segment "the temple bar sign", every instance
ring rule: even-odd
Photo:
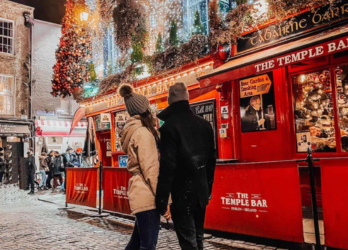
[[[261,47],[266,46],[278,41],[295,37],[295,35],[300,33],[306,31],[317,29],[325,25],[325,24],[337,22],[337,21],[348,17],[348,3],[343,3],[347,1],[341,1],[343,2],[338,2],[331,8],[329,4],[325,5],[304,13],[283,21],[283,22],[275,24],[253,32],[248,34],[237,40],[237,53],[245,52]]]

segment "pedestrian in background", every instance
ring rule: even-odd
[[[132,175],[129,183],[128,192],[129,202],[132,213],[136,217],[134,229],[130,241],[125,250],[145,249],[148,250],[155,250],[157,243],[160,224],[160,216],[156,209],[155,202],[155,196],[159,166],[159,159],[157,147],[159,140],[158,132],[155,128],[155,120],[150,111],[150,105],[148,100],[145,96],[135,93],[131,85],[125,84],[119,87],[119,93],[124,99],[125,105],[130,117],[127,121],[125,126],[121,133],[121,143],[123,151],[128,155],[127,169]]]
[[[59,152],[55,150],[54,155],[53,173],[53,185],[52,192],[54,192],[57,187],[63,183],[62,178],[61,171],[62,165],[63,163],[62,158]],[[59,180],[59,184],[58,186],[58,182]]]
[[[27,165],[28,183],[30,188],[30,192],[27,194],[34,194],[34,176],[36,171],[35,158],[33,154],[33,149],[31,148],[30,147],[27,153],[28,157]]]
[[[81,167],[82,163],[82,148],[77,148],[75,152],[71,154],[71,162],[75,168],[77,168]]]
[[[66,192],[66,188],[67,178],[66,169],[69,167],[73,167],[72,163],[71,162],[71,154],[73,153],[73,149],[69,146],[68,146],[65,153],[62,155],[63,159],[64,170],[62,174],[63,178],[64,176],[63,184],[61,188],[64,194]]]
[[[39,168],[41,176],[41,178],[39,186],[40,189],[46,189],[47,191],[46,182],[47,179],[46,172],[49,171],[48,164],[49,164],[49,160],[46,152],[42,152],[40,156],[39,157]]]
[[[189,94],[185,84],[180,82],[170,86],[168,100],[169,106],[156,116],[165,122],[159,130],[161,139],[160,150],[160,168],[156,196],[156,206],[159,212],[164,216],[167,212],[168,197],[171,194],[172,199],[171,212],[175,230],[178,237],[180,246],[184,250],[203,250],[203,243],[205,212],[211,195],[216,161],[213,130],[209,122],[194,114],[191,110],[189,103]]]
[[[4,159],[0,158],[0,186],[2,185],[3,177],[5,169],[5,166]],[[4,151],[3,147],[0,147],[0,156],[4,156],[4,152],[2,151]]]
[[[49,153],[48,158],[48,171],[45,173],[47,173],[47,177],[46,184],[47,188],[50,189],[52,188],[52,186],[51,182],[53,178],[54,164],[54,152],[52,149]]]

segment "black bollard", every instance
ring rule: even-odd
[[[100,216],[102,212],[101,204],[102,194],[102,161],[98,162],[100,163],[99,166],[99,207],[98,212]]]
[[[318,159],[313,159],[312,154],[312,152],[310,148],[308,148],[308,154],[307,159],[309,172],[310,182],[311,191],[312,207],[314,222],[315,235],[316,243],[315,250],[321,250],[320,234],[319,225],[319,221],[318,210],[316,200],[315,182],[314,171],[314,161],[318,161]]]

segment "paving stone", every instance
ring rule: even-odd
[[[62,250],[68,249],[71,250],[124,250],[130,238],[134,225],[133,220],[110,215],[104,218],[93,218],[89,216],[96,213],[85,209],[77,208],[66,210],[58,210],[61,205],[52,203],[44,202],[38,200],[39,195],[27,196],[27,191],[23,191],[13,186],[7,186],[0,189],[0,250],[35,250],[39,249]],[[228,239],[213,237],[204,241],[204,250],[226,250],[239,249],[262,250],[274,250],[277,248],[265,248],[265,246]],[[181,250],[174,231],[161,228],[157,249],[166,250]],[[50,195],[42,191],[42,195]]]

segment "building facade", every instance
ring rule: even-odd
[[[53,150],[64,154],[68,146],[75,149],[83,147],[84,139],[87,125],[82,120],[70,135],[71,122],[76,110],[79,106],[77,102],[71,98],[59,99],[61,98],[53,98],[50,93],[52,90],[51,82],[53,74],[53,67],[56,61],[55,52],[58,47],[61,35],[61,25],[38,20],[34,20],[33,33],[33,63],[32,67],[33,75],[33,90],[32,97],[33,115],[36,125],[35,152],[38,157],[44,146],[47,151]]]
[[[30,22],[33,17],[34,8],[5,0],[0,1],[0,152],[0,169],[3,177],[0,182],[7,183],[17,183],[21,175],[21,181],[26,179],[21,173],[21,166],[26,165],[21,163],[26,155],[27,148],[32,144],[32,140],[34,128],[34,124],[31,119],[31,26]]]

